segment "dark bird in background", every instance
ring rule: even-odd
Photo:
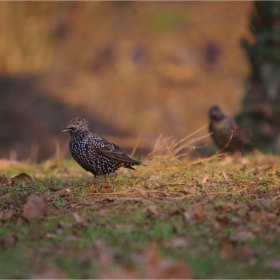
[[[252,146],[251,142],[247,139],[243,131],[239,127],[235,121],[235,120],[225,115],[219,106],[212,106],[209,112],[210,122],[209,127],[209,131],[216,145],[221,149],[227,152],[232,152],[239,151],[245,146]]]
[[[80,117],[76,117],[70,121],[66,128],[57,133],[70,132],[71,138],[69,145],[70,152],[73,157],[78,164],[87,171],[91,172],[95,178],[92,183],[94,183],[98,181],[100,175],[105,175],[105,181],[107,184],[107,175],[115,171],[121,167],[132,169],[134,165],[141,165],[142,163],[131,158],[124,154],[120,148],[114,144],[109,142],[100,136],[93,132],[88,121]]]

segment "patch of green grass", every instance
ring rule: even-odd
[[[31,182],[19,181],[13,183],[10,177],[0,182],[0,278],[19,278],[42,277],[42,273],[52,273],[54,278],[62,275],[69,278],[97,278],[105,272],[111,272],[117,275],[124,269],[129,268],[140,277],[140,271],[144,271],[153,244],[158,244],[158,256],[153,258],[175,263],[184,262],[190,267],[193,277],[198,278],[278,278],[277,261],[280,250],[280,242],[278,226],[279,212],[279,203],[274,198],[280,190],[277,184],[279,176],[273,169],[256,173],[252,172],[258,166],[252,157],[245,168],[241,165],[231,163],[225,166],[216,161],[191,166],[187,169],[180,167],[190,163],[184,161],[165,172],[164,165],[162,175],[153,169],[134,178],[122,174],[109,180],[109,188],[97,183],[95,189],[89,186],[90,176],[55,176],[48,171],[44,178],[34,177]],[[24,204],[33,193],[43,197],[48,201],[49,212],[47,217],[29,222],[21,216]],[[68,163],[57,164],[57,174],[62,174]],[[273,161],[278,164],[277,158],[269,158],[269,164]],[[263,166],[268,166],[264,160]],[[48,165],[53,169],[53,164]]]

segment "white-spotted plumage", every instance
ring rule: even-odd
[[[119,147],[103,138],[92,131],[89,123],[84,119],[84,118],[78,117],[72,120],[62,132],[70,132],[71,138],[69,145],[70,152],[73,157],[77,163],[87,171],[91,172],[95,177],[102,175],[107,175],[122,167],[133,169],[133,165],[141,165],[142,163],[131,158],[124,154],[122,150]]]

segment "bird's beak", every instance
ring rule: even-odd
[[[60,133],[68,132],[70,129],[68,128],[66,128],[62,130],[57,132],[57,134]]]

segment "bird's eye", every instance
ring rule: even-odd
[[[71,129],[70,127],[71,131],[76,131],[78,129],[75,127],[71,127]]]

